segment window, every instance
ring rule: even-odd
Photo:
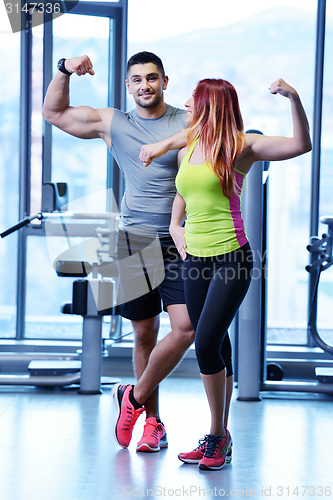
[[[157,22],[156,13],[141,13],[139,6],[135,0],[129,0],[129,35],[128,55],[143,50],[149,50],[161,56],[170,80],[165,96],[168,103],[183,107],[199,79],[207,77],[221,77],[230,81],[237,88],[246,129],[257,129],[268,135],[287,135],[291,133],[291,118],[289,101],[280,96],[272,96],[268,90],[271,83],[280,76],[296,88],[300,95],[312,127],[316,25],[316,2],[294,0],[290,1],[254,0],[250,2],[234,3],[209,0],[199,14],[190,1],[177,2],[172,0],[163,13],[163,27]],[[268,343],[307,343],[306,327],[307,323],[308,274],[305,270],[309,258],[306,246],[309,241],[309,223],[311,168],[311,153],[295,159],[271,164],[269,178],[268,305]],[[150,26],[149,31],[138,29],[143,23]],[[327,23],[327,40],[331,35],[331,24]],[[133,105],[129,96],[127,106],[132,109]],[[327,167],[329,163],[329,153],[325,153]],[[326,111],[332,116],[330,105]],[[175,20],[173,7],[178,12]],[[332,96],[329,87],[327,97]]]
[[[60,279],[54,271],[45,238],[30,235],[27,239],[27,260],[25,334],[25,338],[80,339],[82,335],[82,318],[78,316],[65,315],[61,313],[60,307],[63,302],[72,300],[72,278]],[[69,57],[89,52],[98,78],[90,77],[80,78],[75,75],[71,76],[71,103],[75,106],[81,104],[90,105],[96,108],[108,106],[108,78],[110,18],[70,14],[61,16],[53,21],[53,67],[55,75],[57,61],[63,56]],[[67,182],[69,194],[69,202],[83,198],[87,201],[86,195],[98,192],[106,194],[108,152],[103,140],[83,141],[52,127],[52,182]],[[33,30],[33,67],[32,80],[33,84],[32,141],[32,186],[31,205],[36,207],[34,213],[41,211],[42,150],[41,146],[42,120],[41,110],[42,106],[43,60],[43,31],[40,27]],[[100,198],[98,211],[106,211],[106,196]],[[58,246],[63,251],[61,238],[54,237],[51,242],[53,247]],[[90,207],[85,204],[81,211],[97,211],[96,206]]]
[[[89,53],[92,57],[98,78],[84,79],[73,77],[73,104],[89,104],[97,108],[113,105],[123,108],[126,35],[127,4],[125,0],[107,2],[76,2],[70,12],[38,26],[33,22],[34,28],[14,35],[9,31],[0,34],[2,60],[10,77],[2,80],[1,105],[1,138],[2,148],[0,178],[2,182],[0,188],[2,210],[0,216],[1,232],[12,226],[25,217],[41,211],[42,182],[68,182],[70,202],[94,193],[104,193],[104,197],[99,195],[99,212],[107,211],[107,190],[113,187],[112,180],[118,176],[113,173],[110,156],[103,141],[83,141],[67,135],[43,123],[42,113],[43,87],[51,77],[59,58]],[[59,310],[62,302],[71,300],[71,279],[59,279],[53,269],[45,237],[44,224],[32,223],[1,241],[0,252],[2,259],[0,270],[0,336],[5,337],[48,339],[81,339],[81,328],[82,318],[62,315]],[[51,249],[62,251],[62,241],[54,236]],[[81,207],[83,211],[96,210],[88,205]],[[25,12],[26,21],[30,22],[31,13]],[[20,109],[20,94],[22,98],[22,105]],[[35,12],[31,16],[41,16]]]
[[[18,217],[19,195],[19,165],[20,101],[20,34],[0,32],[0,55],[3,66],[6,70],[6,75],[11,75],[11,78],[2,78],[0,97],[0,114],[1,118],[0,125],[0,147],[1,151],[0,160],[0,233],[17,223]],[[16,304],[17,282],[17,244],[18,234],[14,233],[0,240],[0,336],[6,338],[15,337],[16,331]]]
[[[56,71],[56,63],[62,57],[71,57],[88,53],[93,63],[96,75],[83,78],[73,75],[71,79],[70,96],[72,105],[76,106],[84,104],[96,108],[103,108],[108,106],[108,75],[110,22],[109,18],[79,15],[61,16],[53,23],[53,66]],[[89,194],[101,191],[106,188],[107,170],[107,156],[108,152],[104,142],[100,140],[83,141],[67,134],[53,126],[52,131],[52,182],[67,182],[69,190],[69,200],[76,200]],[[106,198],[104,204],[102,210],[106,210]],[[88,212],[88,206],[83,210]]]

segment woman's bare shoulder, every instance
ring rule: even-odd
[[[252,147],[256,139],[256,134],[243,134],[242,137],[243,145],[242,143],[242,148],[236,160],[234,165],[235,169],[246,174],[248,173],[254,161],[254,155],[253,157]]]
[[[188,146],[184,146],[186,147],[181,148],[178,153],[178,165],[179,167],[186,154],[188,150]]]

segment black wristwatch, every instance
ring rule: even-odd
[[[71,76],[71,73],[68,71],[67,70],[64,65],[66,59],[64,58],[62,58],[58,61],[57,66],[58,70],[60,71],[66,75]]]

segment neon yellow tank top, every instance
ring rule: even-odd
[[[186,217],[185,232],[186,250],[190,255],[204,257],[220,255],[234,251],[247,243],[247,239],[241,211],[241,197],[234,194],[228,199],[223,193],[219,179],[212,169],[209,163],[197,165],[190,165],[190,160],[194,149],[198,142],[196,139],[190,146],[180,166],[176,179],[176,187],[180,195],[184,198],[186,205]],[[246,174],[235,170],[235,180],[242,193],[243,191]]]

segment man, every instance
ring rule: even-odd
[[[140,228],[157,235],[161,244],[165,266],[165,277],[161,284],[141,297],[119,306],[119,313],[132,321],[135,338],[133,360],[137,382],[135,386],[117,384],[112,390],[116,411],[115,427],[114,432],[116,440],[120,446],[127,447],[130,443],[133,427],[139,415],[146,410],[146,421],[142,438],[137,445],[137,451],[156,451],[168,446],[165,428],[159,417],[158,398],[158,384],[172,371],[194,340],[194,333],[186,310],[181,272],[181,259],[168,232],[173,199],[175,194],[174,178],[177,172],[177,151],[171,151],[146,169],[138,158],[142,145],[152,143],[166,138],[186,127],[184,111],[165,104],[164,93],[168,84],[168,78],[165,74],[162,62],[155,54],[140,51],[128,60],[126,85],[135,102],[135,109],[128,114],[112,108],[96,109],[85,106],[71,107],[69,101],[69,87],[70,75],[74,73],[79,76],[88,74],[94,75],[93,66],[88,56],[59,60],[58,72],[50,84],[44,102],[43,115],[48,122],[70,134],[83,139],[102,138],[110,150],[125,178],[126,188],[121,208],[120,246],[127,247],[131,256],[132,234],[138,234],[139,240],[142,236]],[[156,345],[159,326],[159,317],[162,302],[169,315],[172,331]]]

